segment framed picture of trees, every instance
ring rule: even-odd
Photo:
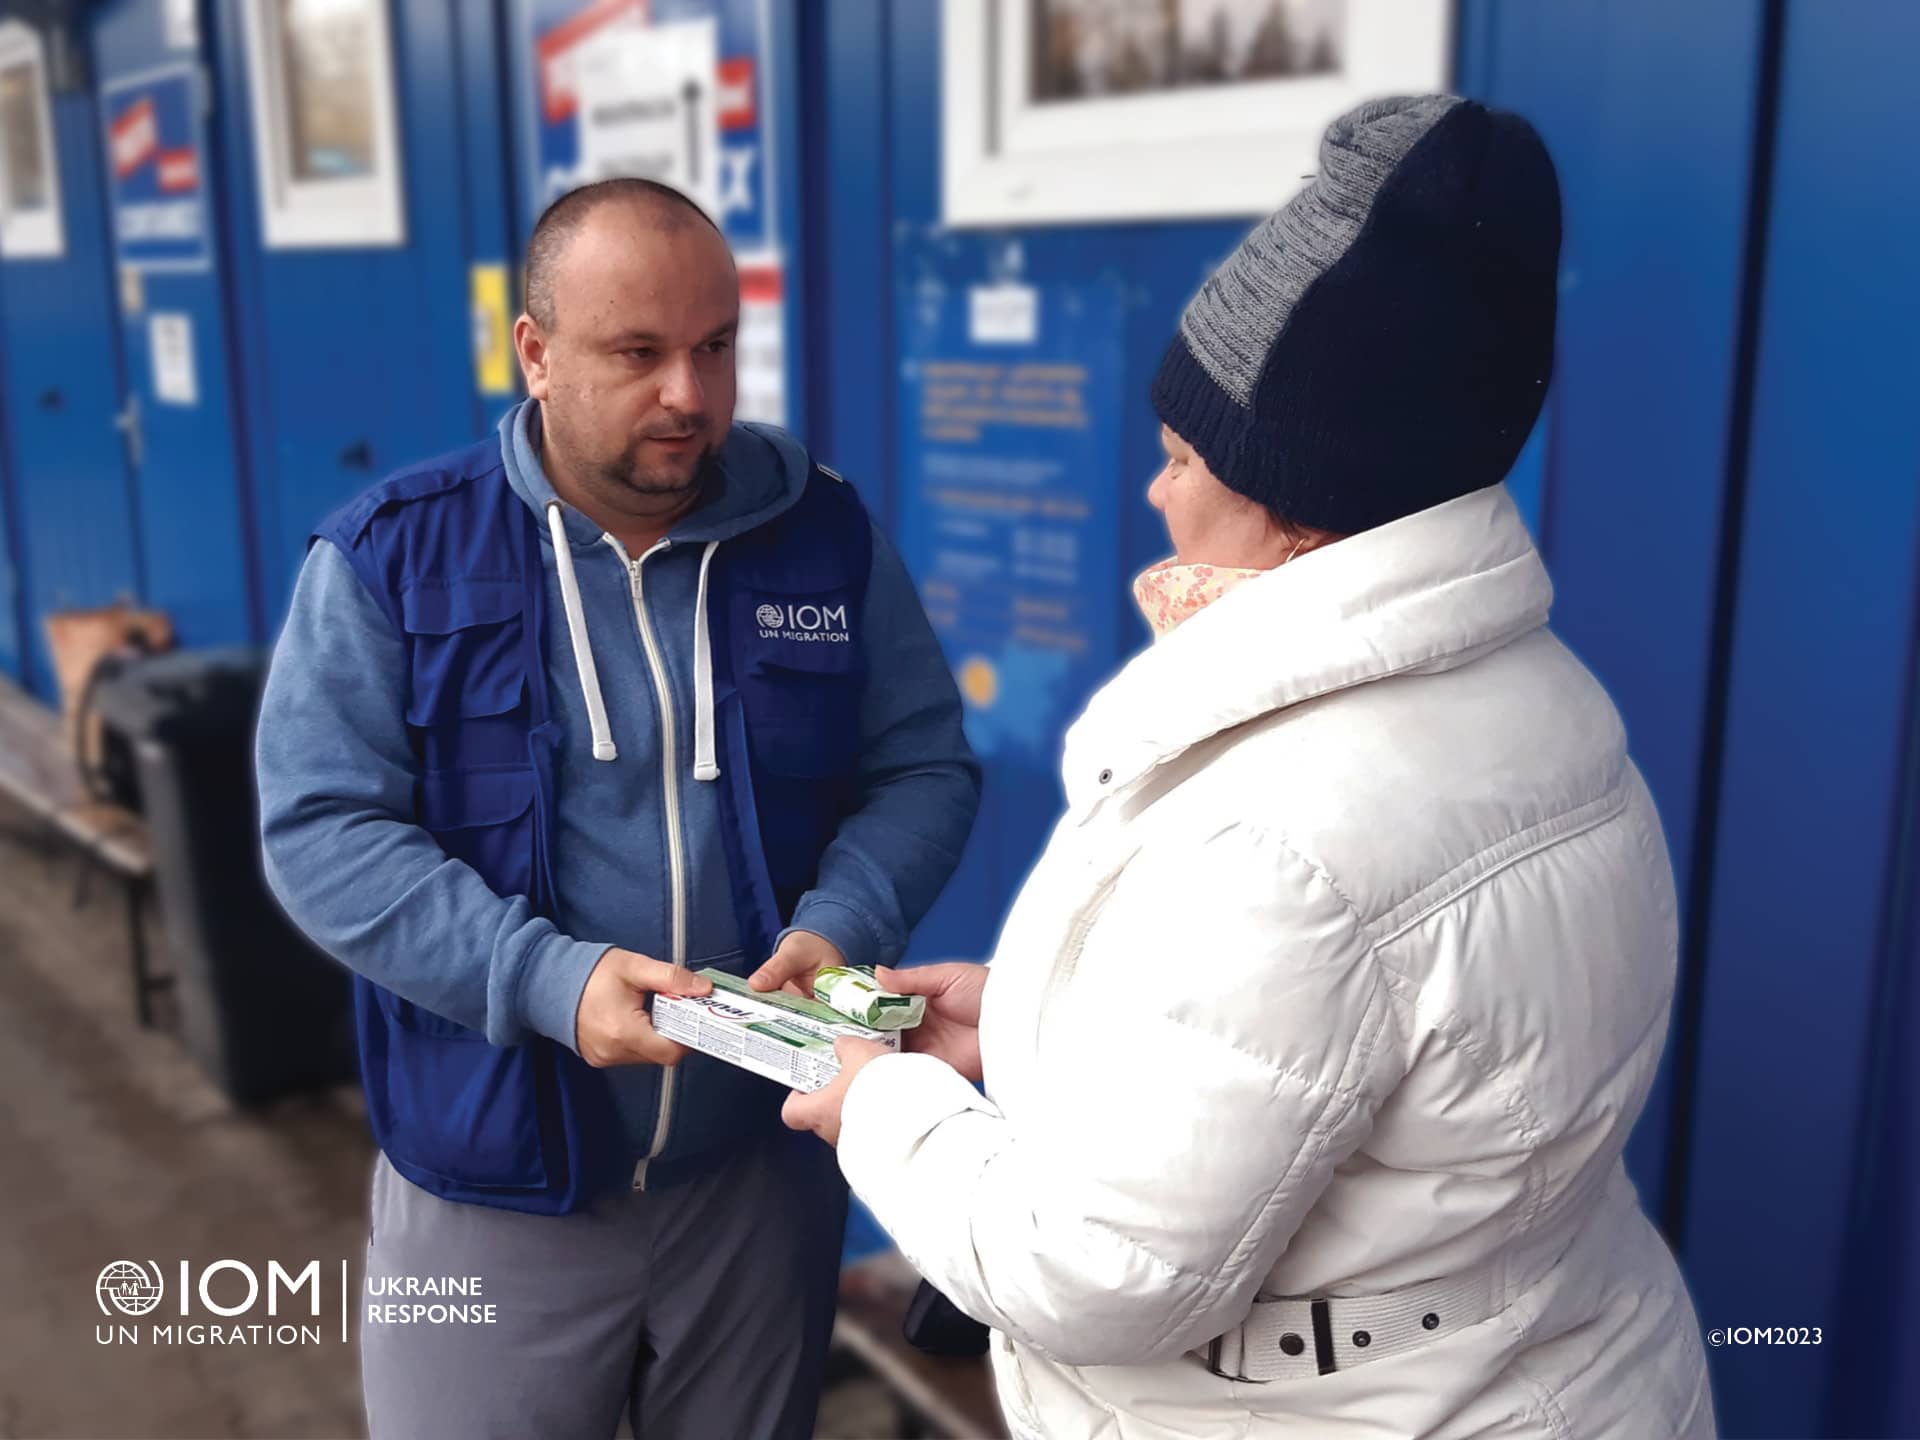
[[[1452,0],[943,0],[943,196],[947,223],[972,226],[1258,215],[1282,203],[1317,165],[1317,140],[1327,121],[1367,97],[1446,88],[1451,74]]]

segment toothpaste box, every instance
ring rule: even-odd
[[[750,1071],[792,1089],[810,1093],[830,1083],[840,1068],[832,1046],[840,1035],[875,1041],[893,1050],[900,1049],[900,1032],[871,1030],[822,1003],[783,992],[762,993],[752,990],[744,980],[711,968],[695,972],[711,980],[715,990],[706,997],[654,996],[651,1022],[658,1033],[681,1044]]]

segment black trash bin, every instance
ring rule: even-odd
[[[349,973],[296,931],[271,895],[263,875],[252,756],[254,729],[268,655],[261,649],[233,648],[177,652],[134,661],[98,687],[97,708],[103,721],[133,742],[143,806],[152,837],[157,891],[172,969],[182,1040],[207,1073],[236,1103],[252,1105],[294,1092],[350,1081],[357,1075]]]

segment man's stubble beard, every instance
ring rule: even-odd
[[[721,473],[719,463],[720,445],[710,442],[703,448],[692,470],[683,476],[673,471],[664,476],[647,472],[638,455],[646,437],[632,439],[619,455],[605,460],[584,460],[582,481],[591,476],[590,488],[600,489],[603,503],[610,503],[619,495],[643,497],[651,501],[701,499],[717,485]],[[557,438],[577,456],[581,449],[569,442],[578,434],[551,402],[542,406],[540,438],[535,445],[544,452],[549,435]]]
[[[711,443],[704,447],[692,469],[684,475],[672,471],[664,475],[649,472],[639,459],[638,452],[643,441],[636,441],[618,458],[600,463],[595,468],[601,480],[611,489],[655,500],[692,497],[705,493],[718,476],[719,448]]]

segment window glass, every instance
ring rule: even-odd
[[[0,146],[4,146],[4,173],[8,182],[4,208],[13,213],[47,210],[51,203],[50,185],[44,162],[46,151],[42,129],[40,97],[36,92],[37,70],[31,63],[21,62],[0,69]]]
[[[375,174],[372,27],[378,21],[368,0],[280,0],[282,45],[280,58],[284,71],[291,177],[301,181],[364,179]]]

